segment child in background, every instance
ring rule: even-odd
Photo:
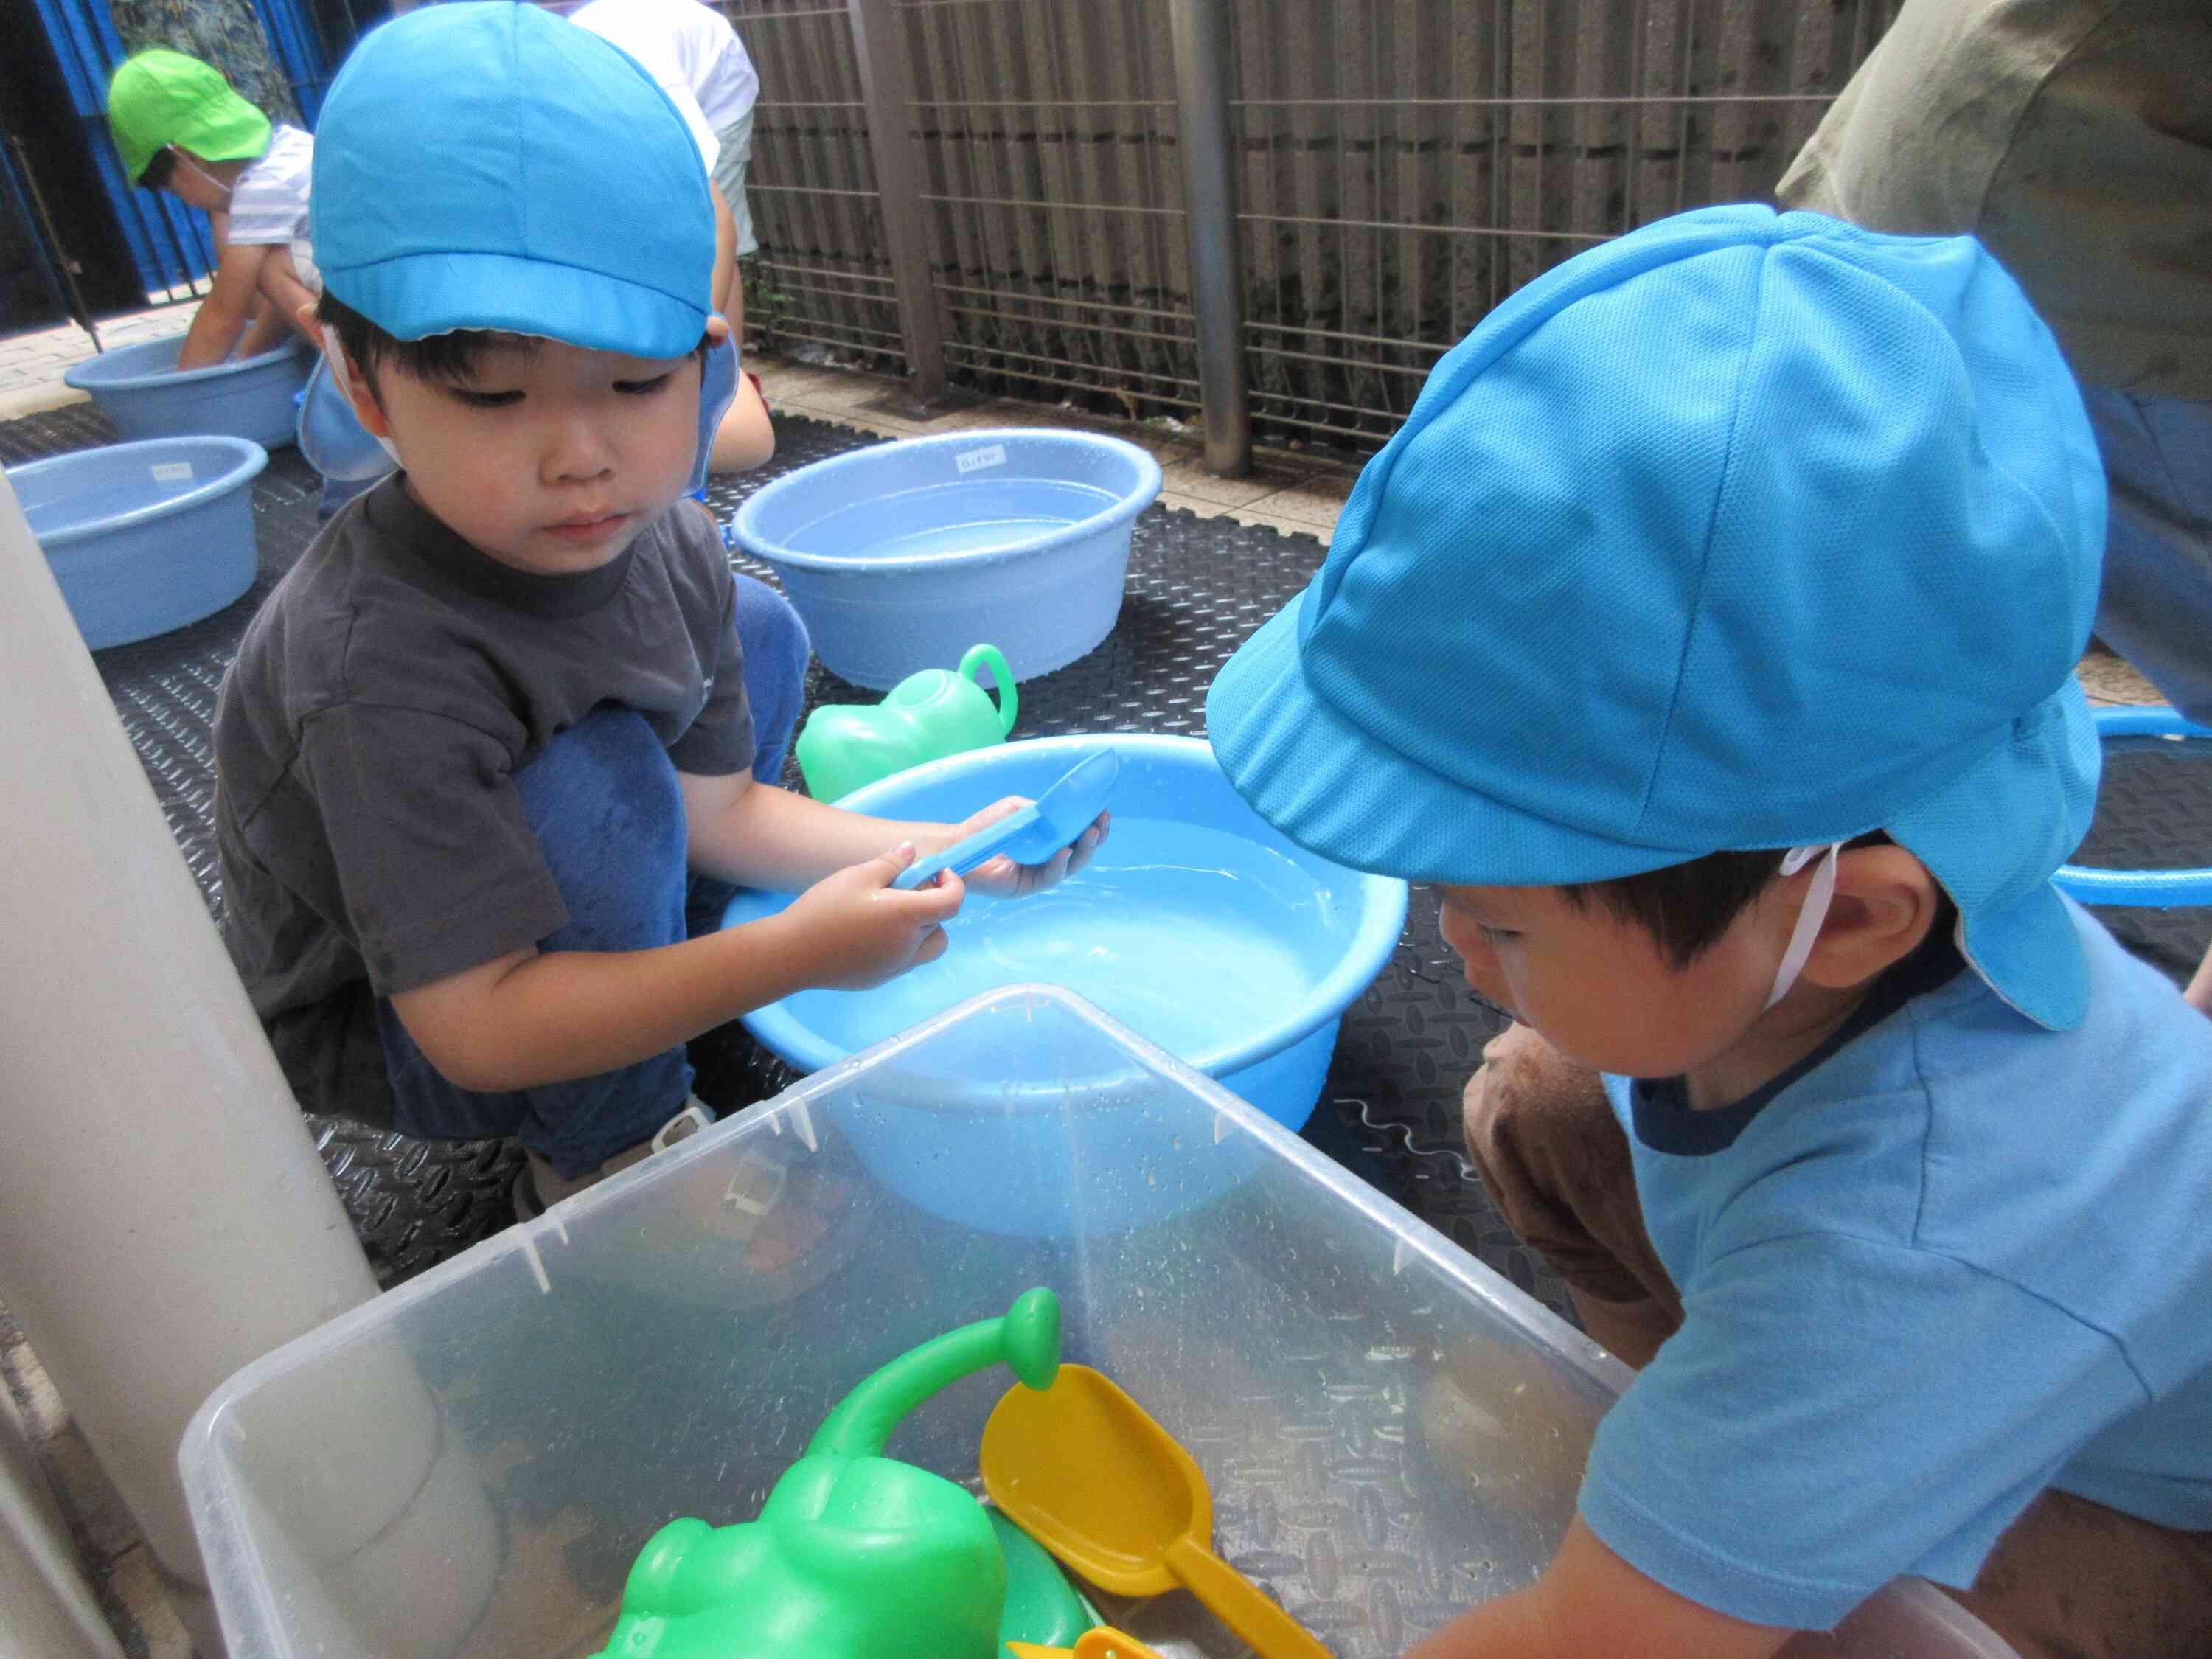
[[[180,52],[155,47],[126,58],[111,78],[107,110],[110,129],[127,178],[149,190],[165,190],[210,216],[218,257],[210,291],[200,304],[179,356],[179,369],[203,368],[270,349],[287,335],[301,305],[314,299],[307,227],[313,138],[296,127],[276,124],[236,94],[213,67]]]
[[[1974,240],[1875,236],[1816,215],[1734,206],[1678,216],[1577,257],[1520,291],[1437,365],[1405,426],[1364,471],[1313,584],[1239,651],[1211,689],[1208,727],[1223,767],[1257,811],[1309,848],[1356,867],[1443,884],[1444,930],[1474,988],[1525,1022],[1469,1089],[1468,1139],[1499,1207],[1571,1283],[1590,1328],[1643,1368],[1598,1431],[1567,1540],[1538,1583],[1468,1613],[1416,1650],[1417,1659],[1765,1659],[1907,1573],[1942,1583],[2028,1659],[2205,1659],[2212,1638],[2212,1025],[2050,883],[2090,821],[2099,748],[2074,669],[2088,640],[2106,523],[2097,450],[2064,359],[2012,281]]]
[[[580,7],[565,9],[570,21],[622,48],[647,70],[690,126],[714,183],[717,243],[712,293],[740,347],[743,342],[743,280],[737,261],[757,249],[744,189],[758,77],[731,22],[701,0],[590,0]],[[748,375],[716,436],[710,465],[714,471],[747,471],[765,462],[773,452],[773,435],[756,378]]]
[[[728,18],[701,0],[588,0],[586,4],[557,8],[579,24],[623,47],[653,72],[665,91],[679,87],[687,94],[714,143],[709,169],[719,195],[730,216],[732,259],[757,251],[744,187],[750,159],[752,118],[761,84],[751,58]],[[717,289],[717,305],[742,343],[742,286],[732,264]]]
[[[732,575],[711,514],[686,499],[736,378],[735,349],[708,304],[714,233],[708,179],[683,120],[643,69],[610,45],[532,7],[492,0],[412,12],[366,36],[331,90],[315,160],[314,231],[326,292],[311,317],[365,427],[392,447],[402,470],[334,518],[253,619],[222,689],[216,720],[217,825],[228,945],[301,1104],[428,1137],[520,1136],[530,1157],[516,1204],[527,1215],[711,1120],[692,1094],[686,1039],[805,987],[869,987],[939,955],[965,890],[957,878],[908,893],[890,884],[915,859],[1017,807],[1005,801],[958,826],[874,821],[787,793],[774,784],[800,706],[807,647],[794,614],[766,588]],[[807,890],[778,917],[691,938],[688,872],[753,886]],[[971,884],[1002,895],[1036,890],[1086,862],[1103,820],[1044,866],[985,866]]]

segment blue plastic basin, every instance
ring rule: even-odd
[[[315,357],[296,339],[271,351],[234,362],[182,372],[173,368],[184,339],[179,337],[112,349],[71,368],[64,376],[66,385],[88,392],[127,441],[188,435],[221,434],[241,438],[272,450],[295,441],[295,395],[302,387]]]
[[[858,811],[890,817],[955,822],[1005,794],[1036,795],[1087,749],[1103,741],[1119,750],[1122,764],[1111,805],[1113,831],[1091,867],[1048,894],[1020,902],[971,898],[951,924],[950,949],[939,960],[865,994],[810,990],[754,1012],[744,1022],[764,1047],[810,1073],[870,1047],[978,994],[1006,986],[1042,981],[1070,988],[1293,1130],[1304,1124],[1321,1093],[1343,1010],[1373,981],[1400,939],[1408,897],[1403,881],[1360,874],[1297,848],[1262,820],[1237,795],[1200,739],[1074,736],[1015,743],[942,760],[873,783],[841,803]],[[863,1149],[878,1175],[927,1208],[944,1181],[972,1182],[979,1171],[1019,1167],[1026,1154],[1022,1115],[1010,1114],[1004,1084],[974,1086],[973,1110],[939,1115],[926,1142],[902,1150],[879,1138]],[[1030,1090],[1048,1110],[1028,1133],[1064,1134],[1060,1115],[1070,1098],[1107,1098],[1120,1086],[1114,1078],[1057,1077]],[[742,893],[726,913],[729,924],[757,919],[783,908],[787,896]],[[908,1080],[932,1104],[957,1108],[963,1086],[958,1079]]]
[[[267,463],[266,453],[258,443],[228,436],[195,436],[122,444],[76,453],[9,469],[6,473],[88,647],[97,649],[144,639],[196,622],[237,600],[252,586],[258,568],[250,483]]]
[[[2212,865],[2179,868],[2117,869],[2067,863],[2054,872],[2054,884],[2083,904],[2122,907],[2174,908],[2212,904]],[[2097,708],[2094,716],[2100,743],[2118,749],[2163,743],[2185,746],[2193,759],[2212,758],[2212,729],[2195,725],[2169,706]]]
[[[825,666],[855,685],[885,690],[921,669],[952,666],[979,640],[999,646],[1018,681],[1048,673],[1092,651],[1113,628],[1122,597],[1133,519],[1158,495],[1163,475],[1152,456],[1121,439],[1073,431],[1010,429],[969,432],[878,446],[817,462],[769,483],[743,503],[733,526],[744,550],[775,568]]]

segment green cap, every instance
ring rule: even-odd
[[[111,131],[128,178],[137,185],[158,151],[173,143],[209,161],[256,159],[266,153],[272,129],[266,115],[233,90],[218,70],[195,58],[167,49],[154,48],[132,55],[117,68],[110,84],[107,112]]]

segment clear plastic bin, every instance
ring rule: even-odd
[[[1218,1547],[1346,1659],[1387,1659],[1466,1606],[1533,1579],[1565,1533],[1593,1426],[1628,1373],[1548,1311],[1261,1114],[1063,991],[1018,987],[971,1001],[513,1230],[248,1367],[211,1397],[185,1435],[181,1467],[233,1659],[588,1655],[605,1638],[636,1550],[667,1519],[748,1520],[836,1401],[875,1365],[952,1326],[1001,1313],[1023,1289],[1049,1284],[1064,1299],[1067,1357],[1108,1370],[1193,1452],[1213,1489]],[[1992,1659],[2008,1651],[1938,1595],[1905,1589],[1862,1613],[1865,1639],[1807,1641],[1791,1651],[1899,1659]],[[892,1132],[910,1156],[912,1113],[961,1113],[969,1201],[923,1211],[899,1198],[855,1149]],[[929,1401],[898,1432],[890,1453],[973,1484],[981,1426],[1008,1377],[975,1376]],[[1229,1659],[1244,1650],[1184,1594],[1136,1604],[1101,1598],[1119,1623],[1178,1659]],[[997,1224],[1012,1183],[1072,1218],[1066,1237],[1018,1237]],[[1003,1080],[986,1107],[948,1078]],[[996,1119],[1019,1157],[1002,1164],[989,1151]]]

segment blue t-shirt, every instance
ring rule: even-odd
[[[1656,1252],[1683,1293],[1686,1321],[1601,1424],[1579,1504],[1584,1521],[1607,1546],[1651,1578],[1702,1605],[1756,1623],[1825,1630],[1890,1580],[1905,1573],[1968,1587],[2003,1529],[2051,1486],[2175,1528],[2212,1530],[2212,1024],[2076,907],[2091,981],[2089,1015],[2078,1030],[2047,1032],[2012,1011],[1944,945],[1895,970],[1828,1048],[1735,1108],[1694,1113],[1668,1086],[1607,1079],[1613,1105],[1630,1133],[1638,1192]]]

